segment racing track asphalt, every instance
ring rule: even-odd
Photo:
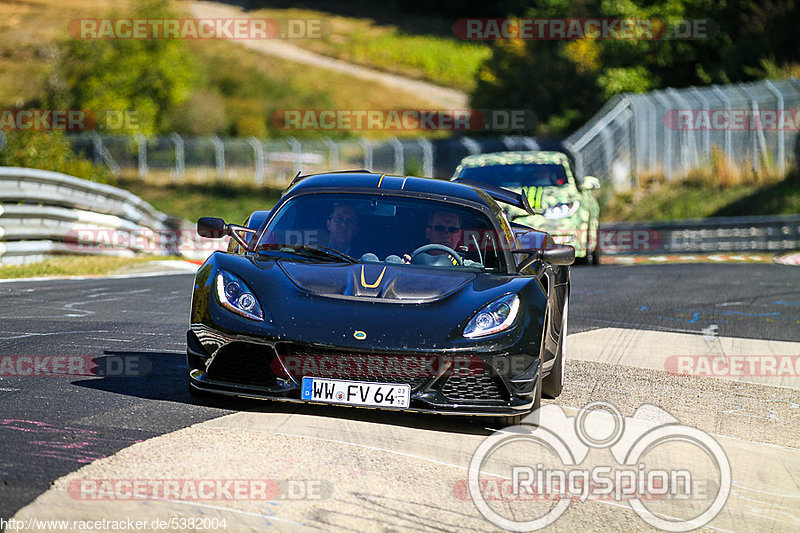
[[[110,455],[134,443],[254,406],[250,403],[224,400],[201,406],[189,397],[185,387],[184,341],[192,279],[190,274],[110,279],[20,281],[0,284],[0,355],[84,355],[108,361],[127,361],[153,368],[140,377],[0,377],[0,517],[8,518],[47,489],[54,480],[98,458]],[[800,341],[800,271],[793,267],[765,264],[686,264],[682,265],[584,267],[573,269],[573,296],[570,313],[571,333],[607,327],[701,333],[711,326],[721,336]],[[334,409],[332,416],[347,416],[355,411]],[[369,420],[369,410],[354,417]],[[423,416],[416,419],[421,425],[428,425]]]

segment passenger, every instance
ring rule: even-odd
[[[338,203],[334,206],[326,222],[326,227],[328,231],[328,237],[327,242],[322,242],[321,245],[338,251],[348,255],[353,256],[354,251],[353,239],[359,231],[359,218],[352,204]]]

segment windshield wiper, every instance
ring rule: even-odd
[[[312,257],[332,259],[340,259],[347,263],[357,263],[357,260],[348,255],[331,248],[308,244],[271,244],[259,246],[258,252],[272,251],[289,252],[306,257]]]

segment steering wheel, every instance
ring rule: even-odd
[[[442,244],[433,243],[424,245],[414,250],[410,255],[412,261],[416,256],[429,251],[443,251],[457,261],[458,266],[464,266],[464,260],[455,250]]]

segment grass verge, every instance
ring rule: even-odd
[[[35,277],[86,276],[99,276],[108,275],[136,264],[160,259],[157,257],[123,257],[67,255],[51,258],[41,262],[31,264],[0,266],[0,279],[13,279]]]
[[[118,181],[118,186],[128,190],[154,206],[157,210],[195,222],[202,216],[213,216],[222,218],[231,223],[241,224],[255,210],[271,209],[280,197],[281,191],[253,185],[231,184],[219,182],[209,183],[158,183],[123,177]]]
[[[730,185],[725,187],[713,186],[691,179],[670,183],[657,183],[637,191],[614,194],[610,192],[601,195],[601,220],[605,222],[620,221],[663,220],[725,216],[745,216],[800,213],[800,172],[795,170],[783,179],[771,183]]]

